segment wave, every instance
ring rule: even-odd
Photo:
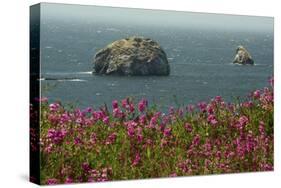
[[[80,79],[59,79],[56,81],[64,82],[65,81],[78,82],[85,82],[88,80]]]
[[[75,74],[92,74],[92,71],[86,71],[84,72],[78,72]]]
[[[46,72],[42,74],[45,75],[56,76],[60,76],[75,75],[88,75],[92,74],[92,71],[83,71],[79,72]]]
[[[40,78],[39,81],[56,81],[63,82],[67,81],[78,82],[85,82],[88,81],[83,79],[77,78],[53,78],[51,77],[47,78],[49,77],[46,78],[42,77],[44,78]]]
[[[271,67],[273,66],[269,64],[265,64],[255,63],[253,65],[249,64],[244,64],[246,65],[242,64],[234,63],[229,63],[229,65],[234,66],[251,66],[249,67],[254,66],[258,66],[267,67]]]

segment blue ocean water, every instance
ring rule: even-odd
[[[42,21],[41,32],[41,96],[47,96],[51,102],[58,100],[68,104],[73,104],[82,108],[90,106],[98,107],[106,103],[110,106],[112,100],[116,99],[120,100],[126,97],[132,97],[136,100],[146,98],[152,103],[156,103],[161,109],[166,109],[170,106],[184,105],[201,101],[207,101],[218,94],[228,101],[232,101],[238,96],[245,96],[252,90],[266,86],[268,77],[273,76],[273,32],[240,29],[232,30],[221,28],[217,29],[205,27],[171,27],[167,25],[151,27],[151,26],[112,24],[97,22],[77,22],[70,20],[59,20],[47,19]],[[94,56],[97,51],[113,41],[124,38],[129,36],[142,36],[151,38],[159,43],[167,54],[170,64],[171,72],[169,76],[124,77],[120,76],[100,76],[92,74]],[[249,50],[255,61],[255,66],[241,66],[232,64],[237,45],[243,45]]]

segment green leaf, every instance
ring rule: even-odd
[[[150,149],[148,146],[147,151],[147,157],[150,159],[151,154]]]

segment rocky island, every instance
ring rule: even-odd
[[[252,58],[250,54],[246,49],[246,48],[242,46],[238,46],[236,50],[236,54],[233,62],[235,64],[240,64],[244,65],[248,64],[252,65],[254,64],[254,60]]]
[[[170,74],[170,69],[168,60],[166,54],[159,44],[153,40],[149,38],[139,37],[131,37],[119,40],[118,40],[108,45],[104,48],[97,52],[94,58],[94,69],[93,73],[99,74],[112,75],[112,74],[117,75],[145,76],[146,75],[165,75],[165,76]]]

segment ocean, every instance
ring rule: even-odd
[[[83,21],[67,19],[43,19],[41,23],[41,96],[48,97],[50,102],[59,101],[82,108],[93,107],[97,108],[102,105],[106,104],[111,107],[111,101],[131,97],[136,101],[146,97],[150,104],[155,104],[164,111],[170,106],[178,107],[197,103],[201,101],[208,101],[215,96],[219,95],[229,102],[236,100],[238,96],[246,97],[249,92],[267,86],[267,79],[273,75],[273,31],[239,28],[235,30],[200,26],[181,27],[171,26],[167,23],[162,25],[137,25],[90,21]],[[94,56],[97,51],[113,41],[124,38],[130,36],[142,36],[150,38],[158,42],[167,54],[171,71],[169,76],[105,76],[92,74]],[[254,66],[244,66],[232,64],[237,45],[242,45],[248,49],[255,62]]]

